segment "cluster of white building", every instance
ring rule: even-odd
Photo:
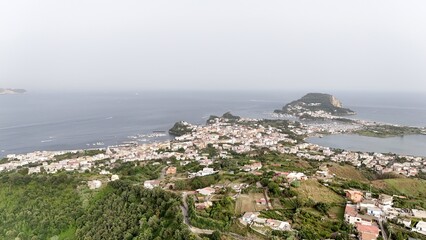
[[[236,123],[230,123],[227,119],[217,118],[214,123],[203,126],[190,125],[194,132],[178,137],[172,141],[155,142],[146,144],[119,146],[107,148],[106,153],[97,155],[56,161],[54,156],[66,153],[66,151],[52,152],[46,151],[17,155],[13,154],[6,156],[11,162],[0,164],[0,171],[7,171],[34,164],[39,166],[29,167],[30,173],[37,173],[44,169],[49,173],[54,173],[60,170],[72,171],[76,170],[81,171],[90,170],[94,165],[94,161],[108,159],[112,163],[117,160],[128,161],[139,161],[175,158],[183,163],[194,160],[207,167],[214,162],[202,150],[212,146],[217,152],[219,158],[230,158],[230,152],[246,153],[255,149],[264,148],[286,154],[294,154],[301,158],[319,161],[331,160],[337,162],[347,162],[355,166],[364,166],[381,173],[388,173],[392,172],[408,176],[414,176],[421,172],[426,172],[426,161],[420,157],[387,155],[378,153],[361,153],[349,151],[338,152],[329,148],[307,143],[299,143],[285,134],[280,129],[264,126],[254,119],[241,119]],[[323,126],[319,127],[314,125],[308,126],[297,126],[289,124],[288,130],[297,135],[304,135],[321,130]],[[243,167],[243,171],[252,171],[262,166],[254,164]],[[202,171],[191,176],[203,176],[212,172]]]
[[[420,221],[413,227],[411,227],[411,219],[415,218],[419,219],[426,218],[426,211],[414,209],[409,210],[393,207],[393,201],[394,197],[401,197],[399,196],[391,196],[384,194],[380,194],[378,198],[373,198],[369,192],[365,193],[358,190],[346,190],[346,197],[351,202],[346,205],[344,215],[345,221],[355,226],[359,233],[359,239],[364,240],[371,240],[376,239],[379,235],[380,230],[376,222],[389,220],[390,219],[395,220],[409,229],[420,233],[426,235],[426,222]]]
[[[290,223],[286,221],[282,221],[278,220],[259,217],[260,213],[258,212],[247,212],[240,218],[240,222],[245,225],[253,226],[258,227],[268,227],[272,229],[272,230],[287,231],[291,231],[292,229]]]

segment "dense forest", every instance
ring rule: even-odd
[[[0,239],[115,239],[193,239],[188,229],[183,223],[179,206],[181,201],[179,196],[159,189],[149,190],[121,181],[110,182],[107,186],[97,191],[89,191],[85,184],[85,176],[80,174],[62,173],[54,175],[44,175],[30,176],[23,173],[0,174]]]

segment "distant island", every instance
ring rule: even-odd
[[[293,101],[285,105],[282,109],[276,110],[273,112],[280,114],[287,114],[303,118],[303,117],[326,118],[333,116],[340,116],[353,115],[356,113],[350,109],[343,107],[341,102],[335,97],[329,94],[319,93],[308,93],[300,99]]]
[[[4,95],[17,94],[22,94],[26,92],[26,90],[22,89],[18,89],[4,88],[0,88],[0,95]]]

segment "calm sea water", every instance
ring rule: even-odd
[[[192,123],[203,124],[210,114],[220,115],[227,111],[244,117],[267,118],[274,109],[280,108],[285,104],[304,95],[304,92],[158,92],[104,93],[39,93],[31,92],[23,95],[8,95],[0,96],[0,157],[10,153],[24,153],[39,150],[77,149],[94,147],[93,143],[102,142],[106,145],[112,145],[131,140],[127,137],[139,134],[149,134],[155,131],[167,131],[176,121],[185,120]],[[333,93],[347,106],[358,112],[358,118],[391,123],[420,126],[426,126],[426,96],[418,94],[398,94],[399,101],[392,94]],[[156,140],[168,138],[168,136]]]
[[[319,145],[349,150],[368,152],[395,153],[405,155],[422,156],[426,156],[426,135],[411,135],[400,137],[380,138],[370,137],[355,135],[344,134],[342,135],[329,135],[322,138],[310,138],[308,141]]]

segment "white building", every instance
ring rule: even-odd
[[[160,185],[160,181],[158,180],[148,180],[144,182],[144,188],[151,189],[152,189],[159,186]]]
[[[253,222],[260,214],[259,212],[246,212],[242,217],[242,221],[247,224],[249,224]]]
[[[417,218],[426,218],[426,211],[414,209],[412,209],[413,216]]]
[[[422,221],[419,221],[416,225],[412,230],[413,231],[420,233],[424,235],[426,235],[426,222]]]
[[[215,189],[210,187],[208,187],[204,188],[195,190],[200,194],[205,196],[209,196],[214,193],[215,193]]]
[[[100,188],[102,186],[102,182],[98,180],[91,180],[93,181],[89,181],[88,184],[89,189],[91,189],[91,190]]]

